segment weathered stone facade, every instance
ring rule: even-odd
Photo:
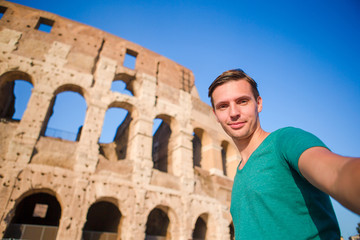
[[[17,230],[24,234],[24,226],[53,226],[53,230],[47,228],[49,239],[106,239],[98,237],[90,238],[85,231],[112,232],[107,239],[214,239],[230,239],[231,219],[229,208],[233,175],[240,157],[231,141],[220,128],[212,114],[211,107],[200,100],[194,84],[194,76],[190,70],[164,57],[133,43],[99,30],[61,17],[51,13],[33,9],[6,1],[0,1],[0,108],[0,211],[1,215],[0,237],[12,236],[10,225],[20,224]],[[65,91],[77,92],[84,98],[87,108],[81,131],[76,140],[72,141],[46,136],[45,131],[52,112],[55,97]],[[99,143],[106,111],[112,107],[126,109],[130,114],[120,127],[113,143],[105,144]],[[14,81],[20,79],[31,83],[33,87],[26,109],[20,121],[12,120],[14,97]],[[122,80],[134,96],[111,91],[112,82]],[[164,124],[158,129],[163,129],[153,136],[152,130],[154,118],[161,118]],[[123,65],[126,54],[136,58],[134,70]],[[46,217],[41,215],[41,209],[34,217],[34,204],[39,203],[36,207],[45,207]],[[50,32],[39,31],[41,23],[52,28]],[[31,214],[24,218],[28,208]]]

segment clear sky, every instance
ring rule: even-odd
[[[195,84],[202,100],[208,103],[207,89],[210,84],[221,72],[233,68],[242,68],[258,82],[260,93],[263,98],[264,109],[260,116],[263,129],[272,131],[285,126],[296,126],[312,132],[325,142],[332,151],[344,155],[360,157],[360,2],[356,0],[304,0],[300,1],[276,0],[272,1],[258,0],[217,1],[213,0],[160,0],[156,1],[148,0],[66,0],[60,1],[38,0],[11,0],[17,3],[55,13],[59,15],[103,30],[138,44],[171,59],[192,70],[195,76]],[[346,210],[334,201],[334,205],[343,235],[345,239],[356,234],[356,224],[360,221],[360,217]]]

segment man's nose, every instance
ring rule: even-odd
[[[230,117],[235,118],[235,117],[239,117],[240,115],[240,111],[238,107],[237,108],[236,104],[230,104]]]

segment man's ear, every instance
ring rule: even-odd
[[[262,106],[263,108],[262,103],[262,98],[259,96],[258,95],[257,102],[257,108],[258,112],[261,112],[262,110]]]

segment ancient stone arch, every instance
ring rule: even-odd
[[[79,86],[72,84],[64,84],[66,85],[62,85],[55,89],[54,94],[48,107],[47,113],[45,118],[43,122],[42,130],[41,131],[41,135],[44,136],[46,131],[48,128],[48,124],[50,119],[53,115],[55,102],[60,94],[66,93],[70,93],[74,94],[77,93],[81,96],[81,100],[85,103],[85,112],[87,107],[86,98],[87,95],[85,90]],[[76,133],[76,138],[72,139],[75,141],[79,141],[80,139],[81,134],[82,124],[78,127],[78,131]],[[80,121],[85,119],[85,115],[84,115],[80,117]],[[68,106],[68,108],[72,108],[72,106]],[[77,109],[75,110],[79,110],[81,109]]]
[[[206,239],[229,240],[229,210],[232,182],[231,173],[236,167],[239,157],[233,144],[217,123],[210,106],[200,100],[195,86],[193,73],[189,69],[134,43],[92,27],[46,12],[1,0],[0,38],[0,103],[11,102],[11,87],[4,87],[7,83],[19,78],[33,84],[32,92],[21,121],[11,121],[4,115],[0,115],[0,183],[1,187],[0,206],[0,237],[4,237],[5,231],[11,222],[11,215],[16,209],[16,204],[34,188],[55,196],[61,207],[61,214],[56,236],[47,239],[81,239],[88,211],[93,204],[103,201],[118,209],[121,215],[115,239],[132,240],[145,238],[147,217],[154,208],[161,211],[169,217],[168,239],[191,239],[197,218],[206,219],[207,228]],[[79,137],[76,142],[44,135],[43,131],[51,114],[52,105],[56,95],[65,91],[72,91],[80,94],[86,103],[86,112]],[[107,145],[99,143],[106,113],[109,108],[122,108],[129,112],[123,124],[118,127],[114,142]],[[153,143],[167,141],[167,150],[161,149],[168,159],[161,169],[154,168]],[[193,167],[193,131],[200,135],[202,145],[200,166]],[[122,80],[131,95],[111,90],[112,82]],[[160,117],[166,124],[156,137],[152,135],[153,121]],[[221,152],[226,144],[227,177],[224,175]],[[128,66],[127,57],[134,61]]]
[[[14,105],[15,103],[15,97],[13,92],[14,90],[15,81],[19,80],[23,80],[29,82],[33,87],[33,81],[30,75],[24,72],[18,71],[10,71],[3,73],[0,77],[0,115],[2,118],[6,118],[11,119],[15,111]]]
[[[102,199],[104,200],[99,200],[92,204],[88,210],[86,221],[83,228],[82,235],[82,239],[94,239],[102,237],[103,238],[115,238],[115,240],[120,233],[121,235],[121,212],[118,208],[116,204],[112,203],[115,201],[108,200]]]
[[[14,215],[4,234],[4,238],[16,238],[45,239],[48,237],[52,238],[56,237],[59,224],[61,216],[61,209],[60,205],[57,200],[53,195],[43,192],[39,192],[37,193],[33,193],[23,199],[17,204]]]
[[[179,222],[175,213],[172,209],[167,206],[163,205],[157,205],[149,212],[146,224],[146,234],[145,239],[150,239],[156,237],[161,237],[165,239],[172,239],[178,235]]]
[[[221,143],[221,150],[223,167],[224,175],[228,176],[232,178],[235,176],[239,161],[240,161],[241,157],[238,152],[236,146],[235,146],[228,140],[222,140]]]
[[[12,70],[14,71],[8,71],[4,73],[0,76],[0,87],[1,87],[5,84],[10,81],[13,81],[17,79],[21,79],[29,82],[33,85],[34,85],[34,81],[33,81],[31,76],[28,73],[20,71],[14,70],[16,71]]]
[[[207,228],[207,226],[208,214],[204,213],[197,218],[195,223],[194,225],[194,229],[192,235],[193,239],[199,240],[204,239],[206,238]]]
[[[120,81],[122,81],[125,85],[125,89],[129,91],[130,91],[133,96],[137,96],[137,86],[134,80],[135,80],[135,77],[127,74],[125,73],[118,73],[114,78],[113,82]]]

